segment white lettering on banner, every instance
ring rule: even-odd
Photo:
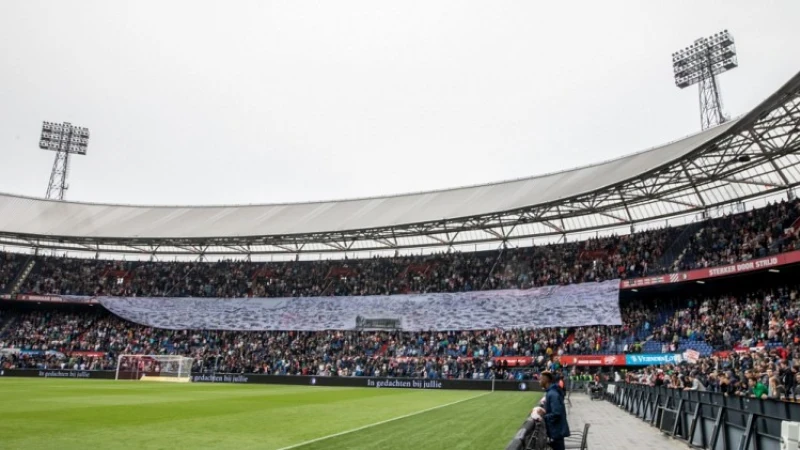
[[[38,372],[38,377],[53,378],[51,377],[60,378],[90,378],[91,374],[87,371],[70,371],[48,370],[43,370]]]
[[[435,380],[399,380],[395,379],[391,380],[379,380],[367,379],[367,387],[384,388],[388,387],[391,388],[399,388],[422,389],[442,389],[442,382]]]
[[[511,290],[383,296],[272,298],[143,298],[99,297],[99,302],[113,313],[129,321],[156,328],[260,331],[271,330],[293,330],[306,331],[355,329],[357,317],[396,317],[404,330],[450,330],[572,327],[594,325],[621,325],[619,302],[619,280],[605,282],[543,287],[525,290]]]
[[[626,355],[629,364],[656,364],[677,363],[681,362],[681,357],[677,354],[647,354],[643,355],[639,354],[639,355]]]
[[[202,375],[192,375],[192,382],[200,382],[223,383],[248,383],[249,380],[247,376],[239,375],[235,375],[225,374],[221,375],[211,374],[206,374]]]
[[[770,267],[773,266],[778,265],[778,258],[776,257],[772,257],[770,258],[756,261],[755,263],[755,267],[758,268]]]
[[[755,261],[750,261],[742,263],[714,268],[709,269],[709,276],[713,277],[718,276],[755,270],[768,267],[777,266],[779,262],[777,257],[772,257]]]

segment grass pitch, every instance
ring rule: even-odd
[[[22,379],[0,378],[0,448],[7,449],[140,449],[221,448],[251,449],[415,449],[465,449],[488,450],[504,448],[541,394],[536,393],[347,388],[263,385],[196,384],[166,384],[122,381]]]

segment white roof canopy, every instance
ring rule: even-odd
[[[54,201],[0,193],[0,243],[26,242],[33,246],[60,248],[56,242],[122,246],[134,244],[120,251],[157,252],[178,243],[205,246],[228,246],[221,253],[244,253],[253,251],[240,246],[261,245],[263,253],[381,249],[457,244],[576,232],[635,223],[692,212],[800,185],[800,173],[797,168],[800,145],[800,74],[750,113],[717,127],[653,149],[603,163],[557,173],[492,184],[421,193],[349,200],[288,204],[225,206],[136,206]],[[147,250],[136,246],[144,243],[151,247]]]

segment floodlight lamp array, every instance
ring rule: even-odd
[[[676,87],[685,88],[706,79],[720,74],[738,66],[734,39],[727,29],[709,37],[696,40],[692,45],[672,54]]]
[[[42,128],[39,146],[41,149],[62,152],[85,155],[88,147],[89,133],[89,128],[73,126],[68,123],[60,124],[56,123],[44,122]]]

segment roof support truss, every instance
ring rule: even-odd
[[[344,253],[431,247],[447,248],[455,246],[544,237],[559,237],[565,239],[568,234],[607,229],[689,214],[793,189],[800,185],[800,76],[747,116],[741,119],[723,134],[681,158],[612,186],[545,204],[475,216],[383,228],[296,235],[191,239],[129,240],[0,234],[0,245],[70,251],[172,255],[236,255],[322,253]]]

